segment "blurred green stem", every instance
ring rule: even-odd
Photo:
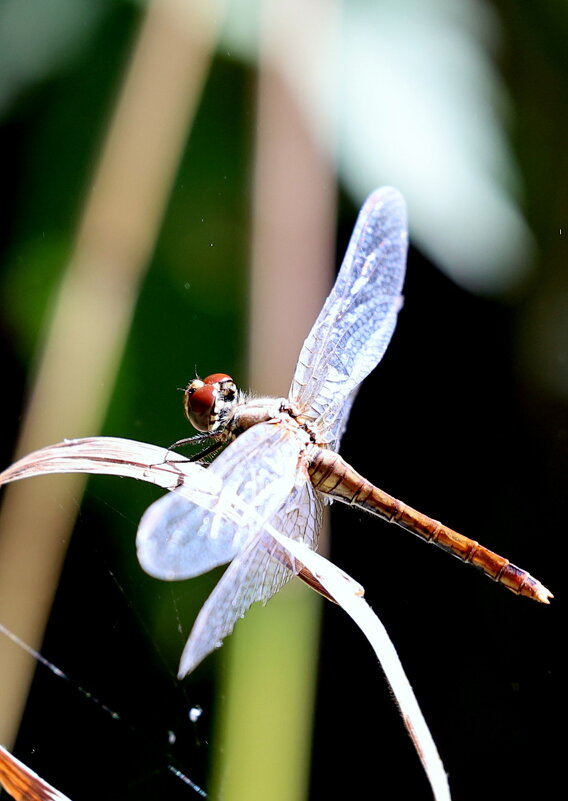
[[[261,44],[255,172],[254,218],[249,350],[250,386],[258,393],[286,396],[302,341],[316,318],[332,281],[335,188],[329,161],[310,129],[299,100],[278,70],[278,54],[301,51],[306,83],[315,82],[324,94],[321,48],[327,48],[334,19],[332,2],[297,5],[295,16],[289,5],[272,2],[262,6]],[[310,755],[321,599],[295,582],[271,601],[267,609],[253,608],[232,637],[223,688],[218,705],[220,740],[217,744],[212,797],[241,801],[299,801],[308,796]],[[302,26],[285,24],[292,19],[302,19]]]

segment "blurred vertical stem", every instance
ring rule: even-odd
[[[128,332],[141,278],[152,252],[166,202],[214,48],[222,3],[193,0],[152,0],[144,18],[88,196],[70,263],[63,279],[43,345],[18,446],[19,454],[66,437],[96,434],[103,420]],[[0,520],[0,620],[31,645],[39,647],[84,485],[83,476],[68,475],[15,485],[7,492]],[[0,641],[1,696],[0,701],[0,742],[10,743],[15,736],[34,667],[34,660],[3,637]]]
[[[315,319],[332,280],[335,185],[328,160],[302,112],[298,96],[292,92],[284,74],[282,58],[302,64],[302,80],[323,93],[327,76],[318,73],[329,61],[322,57],[322,48],[329,48],[333,4],[325,1],[307,4],[295,1],[291,3],[268,2],[262,5],[260,68],[258,99],[250,321],[250,384],[256,392],[286,396],[301,343]],[[219,707],[220,742],[214,771],[212,797],[243,801],[290,801],[307,797],[308,787],[321,599],[295,581],[271,600],[266,609],[255,607],[239,625],[226,646],[227,659],[224,689]]]

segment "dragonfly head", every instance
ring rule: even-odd
[[[213,432],[221,430],[225,425],[235,404],[238,400],[237,388],[232,378],[226,374],[216,373],[203,379],[195,378],[188,385],[184,393],[184,409],[186,417],[196,430],[203,432]]]

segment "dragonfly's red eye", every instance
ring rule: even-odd
[[[209,422],[214,409],[216,392],[214,387],[206,385],[200,380],[194,380],[188,386],[185,392],[184,399],[184,407],[185,413],[189,421],[198,431],[205,432],[209,429]]]
[[[229,382],[233,383],[233,379],[229,375],[221,373],[215,373],[217,374],[212,374],[203,379],[203,383],[208,385],[215,384],[221,384],[224,382]]]
[[[220,400],[224,402],[233,402],[235,393],[234,383],[230,376],[220,373],[211,375],[203,379],[196,378],[188,384],[184,394],[184,409],[186,416],[190,422],[198,431],[205,432],[213,430],[218,420],[218,411],[217,406]]]

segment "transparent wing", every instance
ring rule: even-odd
[[[330,447],[337,447],[359,384],[371,371],[381,359],[391,338],[402,301],[401,291],[404,278],[407,247],[407,228],[405,202],[399,192],[388,186],[372,192],[361,210],[345,257],[334,287],[302,348],[290,391],[290,399],[300,406],[303,417],[317,424]]]
[[[229,566],[199,613],[182,655],[179,674],[180,679],[192,670],[231,633],[237,620],[242,617],[255,601],[265,602],[288,582],[298,570],[292,556],[267,533],[262,531],[252,538]],[[296,487],[285,504],[271,519],[270,523],[276,530],[290,538],[304,542],[315,549],[322,522],[323,501],[307,480]]]
[[[144,570],[157,578],[168,580],[186,579],[196,576],[232,559],[248,539],[255,535],[283,504],[294,488],[296,477],[300,445],[288,427],[279,423],[262,423],[248,429],[223,451],[207,470],[201,468],[199,486],[189,488],[192,500],[184,496],[185,488],[173,492],[152,504],[142,517],[137,534],[138,559]]]

